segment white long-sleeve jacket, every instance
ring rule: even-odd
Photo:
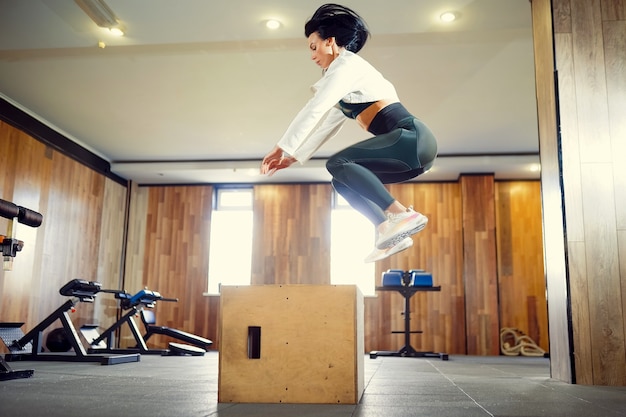
[[[343,48],[338,55],[331,63],[321,79],[312,86],[313,96],[295,117],[281,139],[277,144],[282,150],[302,163],[306,162],[324,143],[337,134],[346,118],[338,106],[338,102],[342,100],[347,103],[364,103],[385,99],[398,100],[397,93],[393,85],[380,74],[374,67],[361,57]]]

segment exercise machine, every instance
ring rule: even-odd
[[[6,334],[3,330],[2,324],[0,324],[0,336],[11,353],[5,355],[5,361],[29,360],[81,362],[99,362],[103,365],[109,365],[140,361],[140,356],[136,353],[131,353],[115,355],[95,355],[89,354],[83,345],[77,332],[70,318],[69,313],[79,302],[94,302],[97,293],[101,292],[114,293],[119,293],[119,291],[101,289],[101,283],[79,279],[73,279],[64,285],[59,291],[61,295],[72,297],[27,333],[18,339],[6,338]],[[43,352],[43,332],[58,320],[61,322],[74,352],[62,353],[55,353]],[[13,335],[17,331],[22,332],[13,326]]]
[[[411,334],[421,334],[422,330],[411,330],[410,319],[410,300],[412,296],[418,292],[425,291],[441,291],[441,286],[433,286],[432,279],[432,274],[422,270],[415,269],[406,271],[391,269],[383,273],[382,280],[382,286],[376,287],[376,291],[394,291],[400,293],[404,298],[404,330],[400,331],[392,331],[393,334],[404,334],[404,346],[400,349],[396,351],[374,351],[370,352],[370,358],[374,359],[380,356],[409,357],[420,358],[418,357],[437,358],[444,360],[448,360],[448,354],[429,351],[418,351],[413,348],[410,343],[410,338]]]
[[[40,213],[5,200],[0,199],[0,216],[10,220],[7,235],[0,235],[0,254],[3,258],[3,269],[9,272],[12,268],[13,258],[15,258],[18,252],[22,250],[24,242],[13,238],[13,230],[16,222],[32,227],[39,227],[43,221],[43,217]],[[13,370],[6,361],[4,357],[0,357],[0,381],[23,378],[29,378],[34,374],[34,370]],[[22,325],[14,323],[7,323],[10,330]]]
[[[173,355],[185,355],[200,356],[205,354],[208,347],[213,343],[209,340],[189,333],[165,327],[153,326],[148,323],[154,316],[153,312],[145,309],[154,307],[157,301],[177,302],[177,299],[164,298],[159,292],[143,289],[133,295],[126,293],[118,293],[114,296],[120,300],[120,308],[128,311],[112,325],[101,333],[98,333],[98,325],[84,325],[79,329],[91,346],[89,353],[102,352],[112,353],[135,352],[142,354]],[[170,342],[167,349],[154,349],[147,346],[146,340],[153,334],[157,333],[166,335],[192,345]],[[115,348],[115,333],[122,328],[126,323],[136,343],[136,347],[128,348]],[[146,327],[146,335],[143,337],[134,317],[140,315]]]

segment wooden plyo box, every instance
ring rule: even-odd
[[[357,404],[364,390],[364,353],[363,296],[355,285],[261,285],[257,286],[221,286],[220,309],[218,403],[286,403]],[[248,332],[251,327],[260,332],[260,338],[250,337]]]

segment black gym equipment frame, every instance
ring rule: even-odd
[[[411,334],[422,334],[421,330],[412,331],[410,323],[410,300],[413,295],[418,292],[429,291],[440,291],[442,286],[414,286],[410,285],[410,271],[404,271],[402,279],[402,285],[386,286],[382,286],[376,287],[376,291],[395,291],[400,293],[404,298],[404,310],[402,314],[404,315],[404,330],[400,331],[392,331],[393,334],[404,334],[404,346],[400,349],[396,351],[370,351],[370,359],[375,359],[379,356],[405,357],[422,358],[439,358],[446,361],[448,360],[448,354],[429,351],[418,351],[413,348],[410,343],[410,338]]]
[[[173,329],[163,328],[170,331],[164,331],[160,333],[185,342],[190,343],[194,346],[179,343],[169,342],[169,349],[157,349],[149,348],[146,342],[151,333],[143,318],[144,308],[154,308],[157,301],[177,302],[177,299],[165,298],[158,292],[144,289],[133,295],[124,292],[116,293],[115,297],[120,299],[120,308],[128,311],[112,325],[99,335],[97,330],[98,326],[90,324],[83,325],[80,330],[91,346],[88,350],[89,353],[103,352],[108,353],[117,353],[136,352],[140,354],[153,354],[165,356],[174,355],[184,355],[201,356],[206,353],[206,348],[212,344],[210,340],[188,333]],[[115,334],[125,324],[127,324],[136,342],[136,347],[126,348],[115,348]],[[142,314],[142,320],[146,326],[147,332],[143,337],[134,318],[138,314]]]
[[[74,279],[62,287],[60,291],[61,295],[69,295],[73,297],[68,300],[26,334],[18,340],[8,341],[3,339],[10,353],[5,355],[5,360],[10,362],[19,360],[42,361],[91,362],[98,362],[102,365],[110,365],[140,361],[140,354],[132,353],[116,355],[90,355],[84,347],[68,313],[79,302],[93,302],[96,292],[115,292],[115,290],[100,290],[100,283]],[[43,332],[58,320],[61,322],[68,336],[68,340],[73,348],[73,352],[63,353],[53,353],[43,352]]]
[[[10,380],[14,379],[27,378],[31,377],[34,373],[34,370],[13,370],[9,365],[4,359],[3,357],[0,357],[0,381]]]
[[[154,312],[151,310],[142,309],[140,313],[140,317],[146,331],[142,338],[147,342],[154,335],[161,335],[169,337],[197,347],[204,350],[208,350],[213,342],[210,340],[200,336],[177,329],[164,326],[156,325],[156,320]]]

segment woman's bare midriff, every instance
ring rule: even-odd
[[[378,112],[386,107],[391,104],[397,102],[397,100],[393,100],[383,99],[373,103],[360,113],[356,118],[356,120],[363,129],[367,131],[372,121]]]

